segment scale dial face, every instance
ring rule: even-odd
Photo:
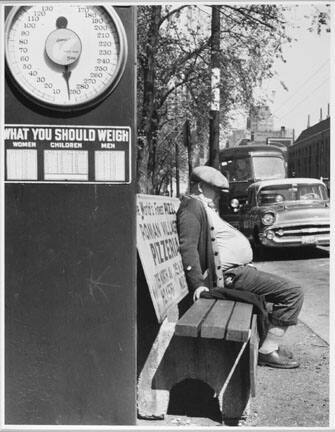
[[[122,76],[127,58],[127,41],[125,31],[121,21],[114,9],[109,6],[89,6],[69,3],[65,4],[56,3],[51,5],[41,4],[33,6],[13,7],[7,18],[5,31],[6,39],[6,64],[16,87],[30,99],[43,106],[60,111],[70,111],[93,106],[102,100],[114,90]]]

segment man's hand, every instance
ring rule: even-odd
[[[209,289],[205,286],[201,286],[197,288],[194,292],[193,296],[193,300],[194,302],[200,298],[200,294],[204,291],[209,291]]]

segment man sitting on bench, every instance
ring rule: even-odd
[[[258,363],[266,366],[289,369],[299,367],[299,363],[285,350],[280,348],[279,344],[282,340],[288,326],[297,324],[297,318],[303,303],[303,292],[299,285],[281,277],[258,270],[251,263],[253,258],[252,249],[248,239],[239,231],[219,217],[217,207],[221,192],[228,192],[229,184],[226,178],[217,170],[208,166],[202,166],[194,169],[191,175],[191,195],[183,197],[177,215],[177,220],[181,255],[188,285],[194,301],[198,300],[203,291],[208,291],[214,287],[232,288],[251,292],[258,295],[263,295],[267,302],[274,303],[270,316],[270,327],[266,337],[259,350]]]

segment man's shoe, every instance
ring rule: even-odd
[[[278,368],[289,369],[297,368],[300,366],[298,362],[292,358],[287,357],[277,350],[267,354],[258,353],[258,365],[263,366],[269,366],[274,368]]]

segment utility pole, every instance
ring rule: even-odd
[[[176,196],[179,197],[180,193],[180,182],[179,161],[179,146],[178,141],[180,133],[179,131],[178,133],[178,110],[177,103],[178,97],[177,90],[176,88],[174,92],[175,98],[175,105],[174,109],[175,113],[175,129],[176,133],[175,140],[175,167],[176,187]]]
[[[193,165],[192,161],[193,151],[192,143],[190,133],[190,121],[186,115],[186,119],[184,125],[184,144],[187,149],[188,169],[188,187],[190,191],[191,185],[190,177],[193,170]],[[187,18],[189,22],[193,22],[193,9],[188,7],[187,12]],[[186,106],[189,107],[189,102],[190,96],[189,91],[187,85],[185,88],[185,92]]]
[[[219,169],[219,129],[220,125],[219,121],[220,107],[220,6],[216,5],[212,7],[211,34],[211,108],[210,113],[209,136],[209,162],[212,167]]]

